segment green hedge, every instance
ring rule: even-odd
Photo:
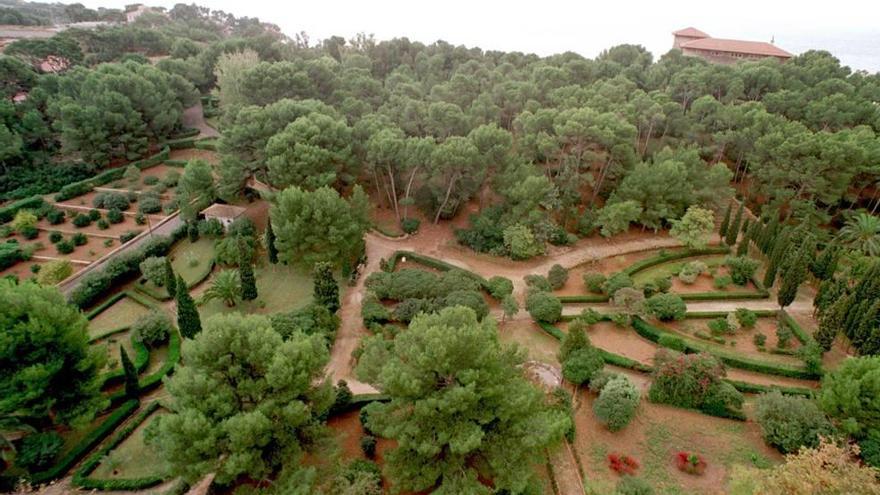
[[[699,312],[695,311],[693,312],[688,312],[684,315],[686,319],[703,319],[726,318],[730,313],[734,313],[734,311],[709,311]],[[778,314],[778,310],[751,310],[759,317],[774,317]]]
[[[133,399],[125,402],[108,416],[106,420],[99,425],[87,435],[77,444],[57,463],[51,468],[45,471],[33,474],[30,479],[33,484],[41,484],[61,477],[90,451],[102,441],[134,412],[139,406],[139,400]]]
[[[381,225],[373,223],[371,227],[374,230],[387,237],[394,238],[401,238],[405,236],[405,233],[401,232],[393,232],[384,228]]]
[[[422,255],[409,251],[403,251],[399,250],[394,252],[388,260],[386,266],[386,271],[393,272],[401,257],[407,257],[408,261],[412,261],[421,265],[441,271],[457,270],[466,274],[480,283],[482,289],[489,292],[489,284],[488,280],[477,274],[468,270],[434,258]]]
[[[135,355],[133,361],[136,370],[139,374],[143,372],[149,363],[149,359],[150,353],[148,348],[143,343],[134,341],[132,339],[131,343],[135,351]],[[103,388],[121,381],[125,378],[125,371],[121,366],[117,370],[105,373],[101,377]]]
[[[6,223],[12,221],[18,211],[24,209],[35,210],[45,206],[45,201],[41,195],[36,195],[16,201],[0,208],[0,224]]]
[[[163,162],[165,165],[178,168],[183,168],[189,163],[188,160],[184,160],[168,159]]]
[[[635,263],[624,269],[623,272],[631,276],[639,272],[651,267],[671,261],[698,256],[709,255],[726,254],[730,252],[730,248],[726,246],[720,246],[716,247],[709,247],[701,249],[682,249],[648,258]]]
[[[54,196],[55,201],[63,201],[88,193],[94,188],[121,179],[123,176],[127,167],[133,165],[142,170],[157,165],[165,160],[169,157],[170,148],[166,146],[162,151],[142,160],[132,162],[127,165],[106,170],[88,179],[72,183],[65,186]]]
[[[159,301],[166,301],[172,299],[172,295],[169,295],[166,288],[159,289],[149,286],[138,281],[134,286],[135,291]],[[187,288],[191,289],[209,277],[215,265],[214,259],[211,259],[210,263],[203,264],[203,268],[201,272],[198,273],[195,280],[187,283]]]
[[[558,296],[558,298],[563,304],[580,303],[602,303],[610,301],[608,295],[578,295],[576,296]]]
[[[681,297],[684,301],[705,301],[742,300],[765,299],[769,297],[769,292],[765,291],[749,291],[735,292],[713,291],[711,292],[687,293],[674,293]]]
[[[161,384],[164,377],[172,372],[180,360],[181,350],[181,337],[176,329],[170,333],[168,352],[165,363],[155,372],[139,380],[139,387],[142,394],[156,388]],[[111,406],[123,402],[126,398],[124,389],[110,395]]]
[[[353,395],[350,402],[346,406],[337,408],[332,411],[331,416],[334,416],[359,409],[373,402],[387,402],[391,400],[390,396],[379,393],[374,393],[372,394],[357,394]]]
[[[137,490],[149,488],[160,484],[165,478],[158,476],[129,479],[93,479],[88,477],[100,464],[103,458],[135,431],[146,419],[160,407],[159,402],[153,402],[148,405],[122,429],[106,444],[85,461],[82,465],[74,474],[72,481],[75,486],[86,489],[99,490]]]
[[[123,291],[114,294],[85,314],[86,318],[90,320],[94,319],[100,313],[107,309],[121,299],[126,297],[126,293]]]
[[[170,137],[170,141],[171,140],[186,138],[196,136],[201,132],[199,128],[184,128],[182,131]]]
[[[195,148],[198,149],[205,150],[216,151],[217,147],[217,140],[213,138],[208,139],[200,140],[195,142]]]
[[[609,364],[629,369],[640,372],[650,373],[653,369],[652,367],[631,359],[611,352],[603,349],[599,349],[604,361]],[[564,338],[565,334],[562,330],[550,324],[544,323],[538,323],[540,328],[553,337],[560,341]]]
[[[814,341],[813,337],[808,333],[785,311],[781,310],[779,312],[782,322],[786,324],[791,330],[795,337],[800,341],[802,345],[808,345],[815,342]]]
[[[125,295],[137,303],[150,309],[156,309],[156,302],[145,298],[141,295],[134,291],[124,291]]]
[[[802,368],[796,368],[780,364],[760,361],[729,353],[712,345],[706,345],[700,342],[681,336],[687,348],[686,352],[696,353],[701,352],[709,353],[731,367],[767,374],[803,379],[816,379],[821,377]],[[661,335],[667,332],[651,325],[639,317],[632,317],[632,326],[641,336],[656,343]]]
[[[816,391],[807,388],[797,387],[789,387],[774,385],[771,386],[761,385],[745,382],[729,379],[723,379],[736,388],[739,392],[757,394],[770,392],[774,390],[777,390],[786,395],[798,395],[808,397],[812,397]]]

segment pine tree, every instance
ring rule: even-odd
[[[168,295],[173,298],[176,294],[176,278],[171,263],[170,258],[166,256],[165,259],[165,285]]]
[[[137,371],[134,365],[130,359],[127,353],[122,345],[120,345],[120,358],[124,373],[125,387],[125,396],[133,400],[139,396],[140,390]]]
[[[727,232],[730,223],[731,217],[731,204],[729,203],[726,210],[722,221],[719,228],[719,234],[721,238],[724,238]]]
[[[728,227],[725,237],[725,241],[728,246],[733,246],[736,242],[740,229],[743,217],[744,207],[744,202],[745,201],[741,202],[733,221]]]
[[[267,228],[265,234],[265,241],[267,252],[268,258],[271,264],[277,264],[278,260],[278,253],[277,249],[275,245],[275,236],[272,225],[272,221],[268,221]]]
[[[249,259],[242,259],[239,268],[241,291],[242,300],[252,300],[257,299],[258,295],[254,271]]]
[[[782,281],[777,296],[777,300],[779,304],[783,308],[790,305],[796,297],[798,288],[807,279],[809,260],[813,254],[806,249],[801,249],[797,254],[795,259],[788,268],[782,275]]]
[[[191,339],[195,337],[201,330],[201,323],[199,313],[186,285],[182,278],[178,276],[176,286],[177,284],[177,316],[178,326],[183,337]]]
[[[331,313],[335,313],[340,307],[339,294],[339,288],[332,271],[332,264],[325,262],[320,262],[315,264],[313,271],[313,301],[326,307]]]

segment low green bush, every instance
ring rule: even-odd
[[[84,245],[88,243],[88,237],[83,233],[79,232],[74,234],[71,238],[71,240],[75,246],[80,246]]]
[[[420,226],[420,220],[415,218],[406,218],[401,221],[401,229],[407,234],[413,234],[417,232]]]
[[[765,441],[784,453],[796,452],[802,447],[814,448],[818,446],[821,438],[829,436],[833,431],[832,426],[817,406],[815,402],[803,397],[782,395],[779,391],[773,391],[762,395],[757,400],[755,410],[757,421],[761,427],[762,433]]]
[[[155,309],[140,317],[131,327],[131,337],[133,341],[141,343],[150,348],[158,347],[168,341],[170,335],[174,330],[173,324],[167,314],[163,311]]]
[[[661,321],[676,321],[684,319],[686,314],[687,308],[682,298],[678,294],[665,293],[655,294],[645,301],[645,309],[651,314]]]
[[[602,389],[593,405],[593,411],[600,423],[604,424],[610,431],[615,432],[620,430],[630,423],[636,412],[641,396],[640,392],[632,382],[625,375],[620,375],[609,380]]]
[[[687,349],[685,342],[679,337],[669,334],[664,334],[659,337],[658,344],[661,346],[681,352],[685,352]]]
[[[34,472],[46,469],[55,461],[63,446],[64,442],[60,435],[54,431],[48,431],[29,434],[22,441],[15,458],[15,464],[31,472]]]
[[[586,272],[583,276],[583,281],[587,290],[595,294],[602,294],[604,290],[604,286],[606,282],[606,278],[604,274],[597,272]]]
[[[530,291],[526,298],[525,304],[526,309],[535,321],[545,323],[555,323],[561,317],[562,309],[562,304],[558,298],[547,292],[541,291]]]
[[[59,254],[69,254],[74,251],[75,247],[72,241],[68,240],[62,240],[55,244],[57,250]]]
[[[63,239],[63,236],[61,232],[55,231],[51,231],[48,236],[50,243],[55,244],[59,242]]]
[[[92,219],[88,215],[80,213],[73,218],[72,222],[75,227],[80,228],[84,228],[92,223]]]

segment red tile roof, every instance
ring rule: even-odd
[[[751,54],[765,56],[772,56],[785,58],[789,58],[794,55],[769,43],[762,42],[709,38],[687,41],[679,46],[683,49],[691,49],[715,51]]]
[[[688,27],[671,33],[674,35],[688,37],[709,38],[710,36],[706,33],[692,27]]]

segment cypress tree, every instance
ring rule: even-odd
[[[319,262],[314,265],[313,274],[313,298],[315,302],[324,306],[333,314],[340,308],[339,291],[338,285],[333,275],[331,264],[326,262]]]
[[[737,239],[741,225],[743,217],[744,206],[744,202],[741,202],[733,221],[729,224],[725,237],[725,241],[728,246],[733,246]]]
[[[821,348],[826,351],[830,350],[834,340],[841,329],[848,305],[846,298],[841,298],[831,305],[821,318],[819,322],[819,327],[814,333],[814,338]]]
[[[199,313],[186,285],[182,278],[178,276],[176,286],[177,284],[177,316],[178,326],[183,337],[191,339],[195,337],[201,330],[201,325]]]
[[[746,256],[748,253],[749,244],[749,240],[747,236],[743,236],[738,245],[736,253],[737,256]]]
[[[731,204],[729,203],[726,210],[722,221],[719,228],[719,234],[721,238],[724,238],[727,232],[730,223],[731,209]]]
[[[170,297],[174,297],[176,294],[176,278],[171,263],[170,258],[166,256],[165,259],[165,286],[168,293]]]
[[[557,356],[560,362],[566,361],[571,354],[577,350],[591,347],[591,343],[586,333],[582,322],[576,320],[569,325],[568,332],[562,341]]]
[[[805,249],[801,249],[797,254],[794,261],[782,275],[782,279],[780,287],[777,294],[777,300],[779,304],[783,308],[790,305],[796,297],[799,286],[806,280],[809,260],[812,254]]]
[[[862,354],[868,354],[866,344],[880,324],[877,317],[880,316],[880,300],[872,303],[865,312],[859,315],[859,324],[852,342],[854,346]]]
[[[777,239],[774,244],[773,249],[770,255],[768,265],[764,275],[763,284],[768,289],[774,285],[779,265],[779,261],[783,254],[787,249],[788,237],[784,234]]]
[[[778,215],[774,214],[770,220],[770,221],[763,230],[760,245],[762,252],[766,254],[772,251],[774,241],[780,234],[780,226],[778,218]]]
[[[811,266],[811,271],[816,278],[824,281],[832,278],[837,268],[837,264],[839,259],[840,249],[836,244],[829,244],[822,252]]]
[[[275,236],[272,225],[272,221],[268,221],[267,228],[265,234],[265,240],[268,258],[271,264],[277,264],[278,260],[278,253],[277,249],[275,245]]]
[[[258,296],[255,277],[252,264],[248,259],[242,259],[239,269],[240,281],[242,293],[241,294],[243,300],[255,300]]]
[[[125,395],[129,398],[138,398],[140,391],[137,371],[134,366],[123,346],[120,344],[120,358],[124,373],[125,387]]]
[[[189,221],[187,224],[187,231],[188,237],[191,243],[195,243],[199,238],[199,233],[198,226],[197,222],[193,221]]]

